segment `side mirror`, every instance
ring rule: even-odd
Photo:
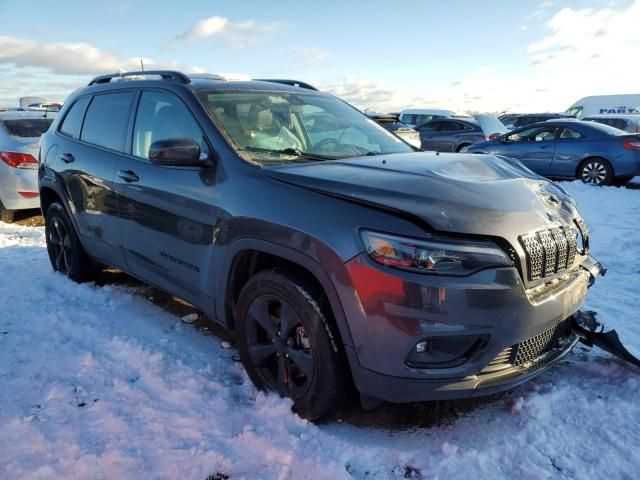
[[[205,166],[209,161],[200,159],[200,146],[193,138],[172,138],[153,142],[149,149],[149,159],[154,165],[163,166]]]

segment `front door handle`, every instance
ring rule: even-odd
[[[70,153],[63,153],[65,154],[61,154],[59,158],[64,162],[66,163],[70,163],[74,161],[75,160],[74,156]]]
[[[117,172],[117,176],[125,181],[125,182],[130,183],[139,181],[139,177],[133,171],[129,170],[121,170]]]

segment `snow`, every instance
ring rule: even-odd
[[[202,479],[212,478],[283,479],[335,479],[452,478],[499,479],[595,478],[632,479],[640,472],[640,376],[604,352],[578,347],[563,363],[509,394],[478,402],[458,413],[456,404],[385,406],[314,426],[291,413],[289,400],[256,392],[238,362],[236,350],[217,336],[205,335],[187,318],[171,314],[150,302],[137,286],[75,284],[50,270],[42,229],[0,224],[0,472],[1,479]],[[619,188],[596,188],[573,182],[562,185],[574,196],[591,232],[592,254],[610,270],[591,290],[587,307],[598,311],[600,320],[617,329],[630,351],[640,354],[640,323],[637,316],[640,281],[640,190]],[[431,426],[423,423],[424,412],[441,409],[455,410]]]

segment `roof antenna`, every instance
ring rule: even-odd
[[[140,59],[141,69],[144,73],[144,70],[143,59]]]

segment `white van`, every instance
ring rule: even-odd
[[[584,116],[607,114],[640,114],[640,94],[623,94],[619,95],[609,95],[591,96],[585,97],[574,103],[565,113],[570,116],[581,118]]]
[[[469,115],[449,110],[439,109],[405,109],[400,112],[399,119],[400,122],[411,128],[415,128],[415,127],[433,119],[458,117],[465,118],[470,118]]]

